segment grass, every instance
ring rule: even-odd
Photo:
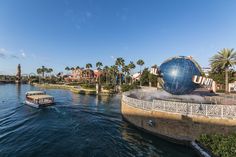
[[[213,134],[209,135],[205,134],[201,135],[199,139],[200,143],[201,143],[207,148],[211,150],[214,155],[221,157],[236,157],[236,133],[234,133],[229,135],[217,134]]]

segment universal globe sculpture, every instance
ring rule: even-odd
[[[193,76],[196,75],[201,76],[201,70],[200,66],[190,57],[180,56],[178,57],[174,57],[165,61],[165,62],[161,64],[160,69],[160,73],[162,77],[162,86],[164,90],[172,94],[177,95],[188,94],[190,93],[198,87],[200,86],[192,81]]]

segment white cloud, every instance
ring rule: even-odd
[[[20,50],[21,56],[22,58],[26,58],[26,54],[24,50],[22,49]]]
[[[6,49],[4,48],[0,48],[0,52],[6,52]]]
[[[117,59],[113,56],[111,56],[109,57],[113,60],[115,60]]]
[[[23,52],[22,51],[21,55],[24,59],[26,56],[27,55]]]
[[[5,48],[0,48],[0,58],[9,59],[13,58],[14,59],[23,59],[27,57],[26,52],[22,49],[20,49],[18,53],[12,53],[8,52]]]
[[[0,52],[0,58],[5,58],[6,56],[4,53]]]
[[[5,58],[6,56],[6,49],[2,48],[0,48],[0,58]]]

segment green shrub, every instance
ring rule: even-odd
[[[122,85],[121,86],[121,91],[124,92],[135,89],[138,89],[140,87],[134,84],[130,85],[128,84],[124,84]]]
[[[82,84],[78,82],[71,82],[66,85],[73,86],[77,86]]]
[[[103,86],[103,89],[106,90],[111,90],[115,88],[115,86],[111,84],[107,84]]]
[[[225,93],[225,90],[223,89],[219,90],[218,90],[215,92],[221,93]]]
[[[81,84],[81,87],[85,89],[96,89],[96,85],[92,84]]]
[[[209,135],[204,134],[200,136],[199,140],[202,144],[213,152],[216,156],[225,157],[236,157],[236,133],[228,135],[219,134],[215,134]]]

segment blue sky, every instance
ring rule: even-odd
[[[18,63],[22,65],[23,73],[35,72],[37,67],[44,65],[53,68],[55,72],[64,71],[65,66],[85,66],[86,63],[92,63],[94,67],[97,61],[101,61],[105,65],[113,65],[115,57],[123,57],[127,63],[130,61],[136,61],[140,58],[144,60],[147,67],[155,64],[159,65],[166,59],[173,56],[184,55],[192,55],[201,66],[208,66],[208,62],[209,58],[222,48],[236,48],[236,0],[126,0],[0,0],[0,74],[14,74]]]

